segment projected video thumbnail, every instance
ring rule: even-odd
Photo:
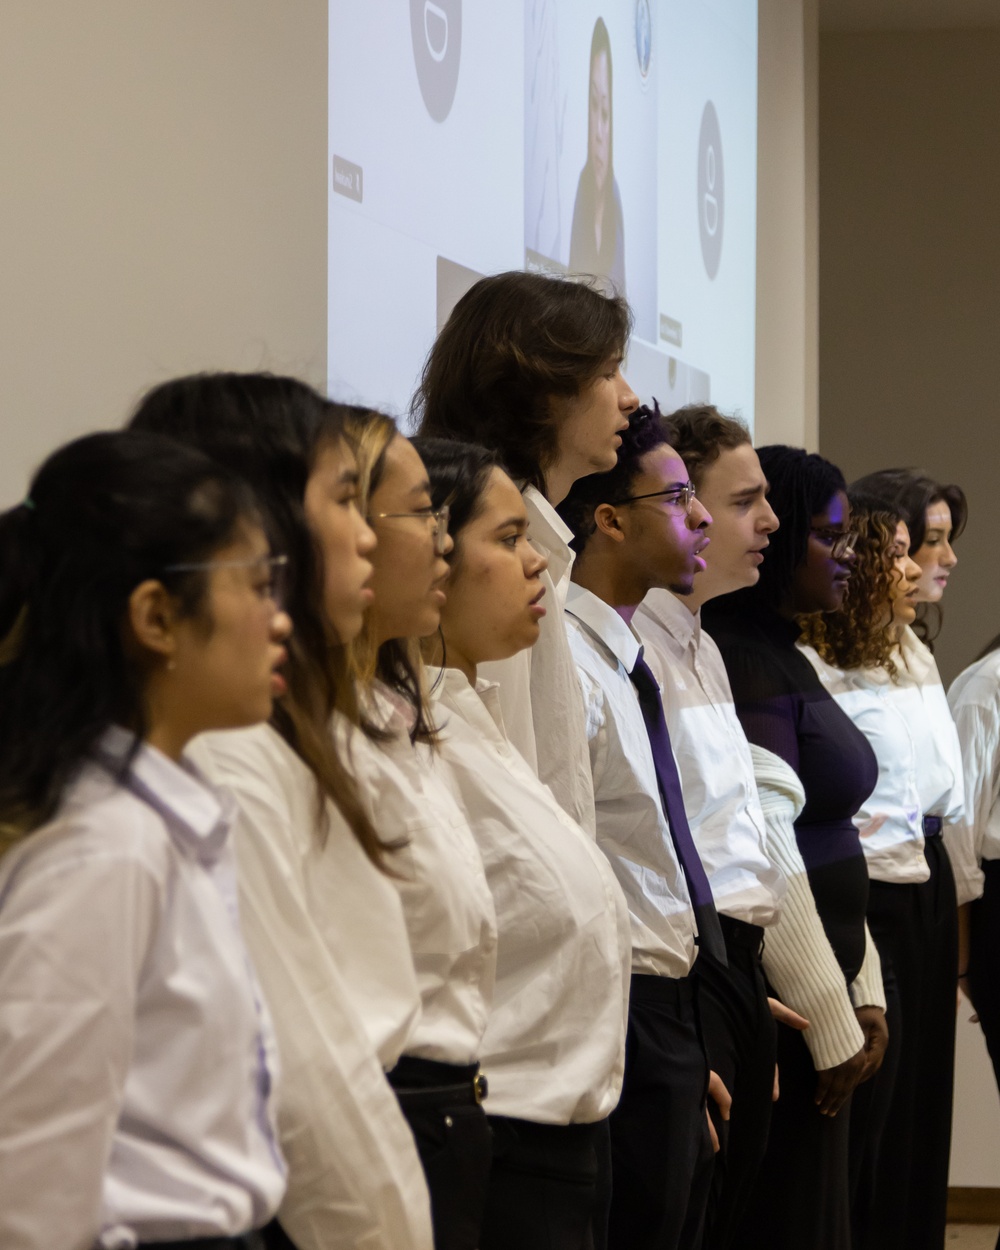
[[[330,11],[329,385],[331,393],[405,412],[426,352],[457,299],[481,275],[511,268],[589,275],[626,295],[635,313],[635,332],[627,363],[629,378],[639,395],[668,406],[708,398],[753,420],[756,146],[756,4],[749,0],[539,0],[499,5],[486,0],[412,0],[387,12],[382,7],[332,0]]]

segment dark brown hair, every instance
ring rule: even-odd
[[[152,389],[140,403],[131,421],[132,428],[153,430],[200,449],[241,476],[253,488],[273,550],[289,556],[286,604],[295,625],[288,642],[287,695],[275,703],[272,724],[309,768],[316,780],[321,830],[324,798],[333,800],[371,861],[383,867],[384,844],[363,810],[355,782],[336,751],[330,721],[337,709],[357,724],[359,720],[354,688],[343,647],[331,641],[335,634],[325,611],[322,555],[307,523],[304,508],[306,486],[320,449],[345,438],[345,421],[352,409],[330,402],[298,379],[267,374],[216,373],[179,378]]]
[[[799,618],[802,629],[801,641],[812,645],[823,659],[841,669],[882,668],[895,677],[893,622],[883,618],[890,603],[896,577],[891,553],[901,515],[897,510],[886,508],[863,493],[852,490],[847,493],[851,504],[851,530],[857,533],[856,558],[841,607],[832,613],[817,613]]]
[[[481,279],[459,300],[429,354],[412,407],[422,436],[448,438],[482,445],[498,453],[502,466],[516,481],[544,491],[544,474],[556,456],[557,432],[549,401],[557,397],[573,398],[598,376],[609,360],[623,356],[633,323],[630,308],[621,296],[606,296],[587,283],[513,271]]]
[[[952,519],[952,529],[949,541],[955,541],[964,530],[968,517],[968,507],[965,494],[957,484],[941,484],[922,471],[910,468],[894,468],[874,472],[857,480],[851,488],[866,493],[899,511],[901,519],[906,522],[910,535],[910,554],[917,552],[924,542],[926,530],[926,510],[932,504],[943,500],[948,505]],[[943,611],[939,604],[919,604],[918,617],[913,626],[914,631],[931,650],[943,624]]]
[[[715,462],[723,451],[751,443],[751,437],[747,427],[737,420],[722,414],[713,405],[688,405],[677,410],[662,419],[669,444],[684,462],[695,488],[701,488],[705,471]]]

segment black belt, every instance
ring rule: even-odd
[[[251,1232],[237,1237],[199,1237],[177,1240],[149,1242],[139,1242],[135,1250],[264,1250],[265,1242],[259,1232]]]
[[[719,918],[721,928],[727,945],[751,950],[755,955],[760,955],[763,948],[765,932],[762,926],[754,925],[720,913]]]
[[[386,1077],[403,1105],[414,1107],[426,1103],[433,1104],[446,1099],[460,1105],[479,1105],[488,1095],[488,1079],[480,1072],[478,1064],[458,1065],[403,1055]]]
[[[943,827],[942,819],[938,816],[929,815],[923,817],[923,834],[925,838],[942,837]]]

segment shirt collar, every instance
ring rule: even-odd
[[[574,533],[562,519],[554,507],[536,487],[528,485],[522,495],[529,516],[529,536],[549,555],[549,572],[556,583],[574,561],[575,556],[570,546]]]
[[[478,677],[474,688],[461,670],[451,667],[442,669],[428,666],[427,673],[433,699],[459,712],[468,722],[487,732],[491,729],[506,741],[506,733],[503,720],[499,695],[500,687],[498,683]]]
[[[596,636],[624,667],[628,673],[632,672],[642,648],[641,640],[632,626],[624,620],[614,608],[580,585],[574,583],[569,586],[567,601],[567,611],[584,625],[592,634]]]
[[[898,666],[904,675],[919,686],[938,679],[935,670],[935,662],[931,651],[914,632],[910,626],[906,626],[901,634],[899,648],[902,664]]]
[[[218,858],[236,815],[236,802],[227,791],[214,787],[189,759],[176,763],[147,743],[142,743],[133,759],[123,783],[125,787],[159,813],[164,819],[171,836],[179,846],[200,860],[210,862]],[[96,758],[107,770],[117,774],[135,740],[133,734],[118,726],[111,726],[103,734],[95,749]]]
[[[675,594],[666,589],[656,588],[649,591],[640,606],[685,649],[692,641],[696,651],[699,647],[701,639],[701,617],[700,610],[692,613]]]

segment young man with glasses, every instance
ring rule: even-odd
[[[533,544],[547,559],[546,602],[562,608],[573,562],[569,532],[555,510],[578,478],[613,468],[622,432],[639,401],[622,375],[621,366],[631,329],[631,313],[623,298],[605,296],[587,284],[511,271],[479,280],[458,302],[429,354],[413,406],[422,435],[477,443],[497,453],[502,465],[522,489]],[[594,801],[580,692],[559,609],[548,611],[536,646],[506,661],[482,666],[481,675],[498,682],[507,734],[569,814],[592,833],[594,829]]]
[[[792,837],[781,843],[775,823],[767,824],[755,780],[752,752],[733,705],[732,690],[719,649],[701,626],[701,606],[716,597],[756,584],[777,519],[767,500],[768,484],[746,428],[709,406],[691,406],[664,419],[664,434],[683,460],[712,519],[705,566],[691,594],[677,595],[666,589],[651,589],[634,617],[649,662],[663,690],[662,700],[683,786],[688,817],[711,884],[726,941],[728,968],[702,953],[695,967],[702,1027],[710,1062],[730,1090],[734,1102],[729,1124],[717,1126],[722,1146],[716,1165],[704,1250],[722,1250],[734,1244],[740,1218],[750,1199],[767,1143],[774,1083],[776,1036],[772,1013],[799,1028],[768,995],[764,973],[782,999],[811,1022],[804,1036],[818,1069],[818,1091],[824,1108],[832,1111],[857,1073],[863,1037],[841,972],[817,912],[801,857]],[[849,551],[854,535],[835,532],[817,534],[839,560]]]
[[[598,844],[611,861],[627,899],[632,920],[633,960],[622,1101],[610,1118],[614,1178],[608,1243],[612,1250],[694,1250],[699,1246],[712,1169],[712,1143],[704,1096],[710,1075],[700,1036],[691,973],[698,947],[725,962],[724,943],[707,879],[691,837],[656,684],[643,659],[641,642],[630,622],[636,607],[654,586],[689,595],[701,568],[711,517],[695,496],[684,464],[668,444],[658,418],[646,408],[637,411],[623,434],[617,466],[610,472],[580,479],[562,502],[559,513],[572,531],[576,557],[566,607],[570,644],[582,682],[596,808]]]

